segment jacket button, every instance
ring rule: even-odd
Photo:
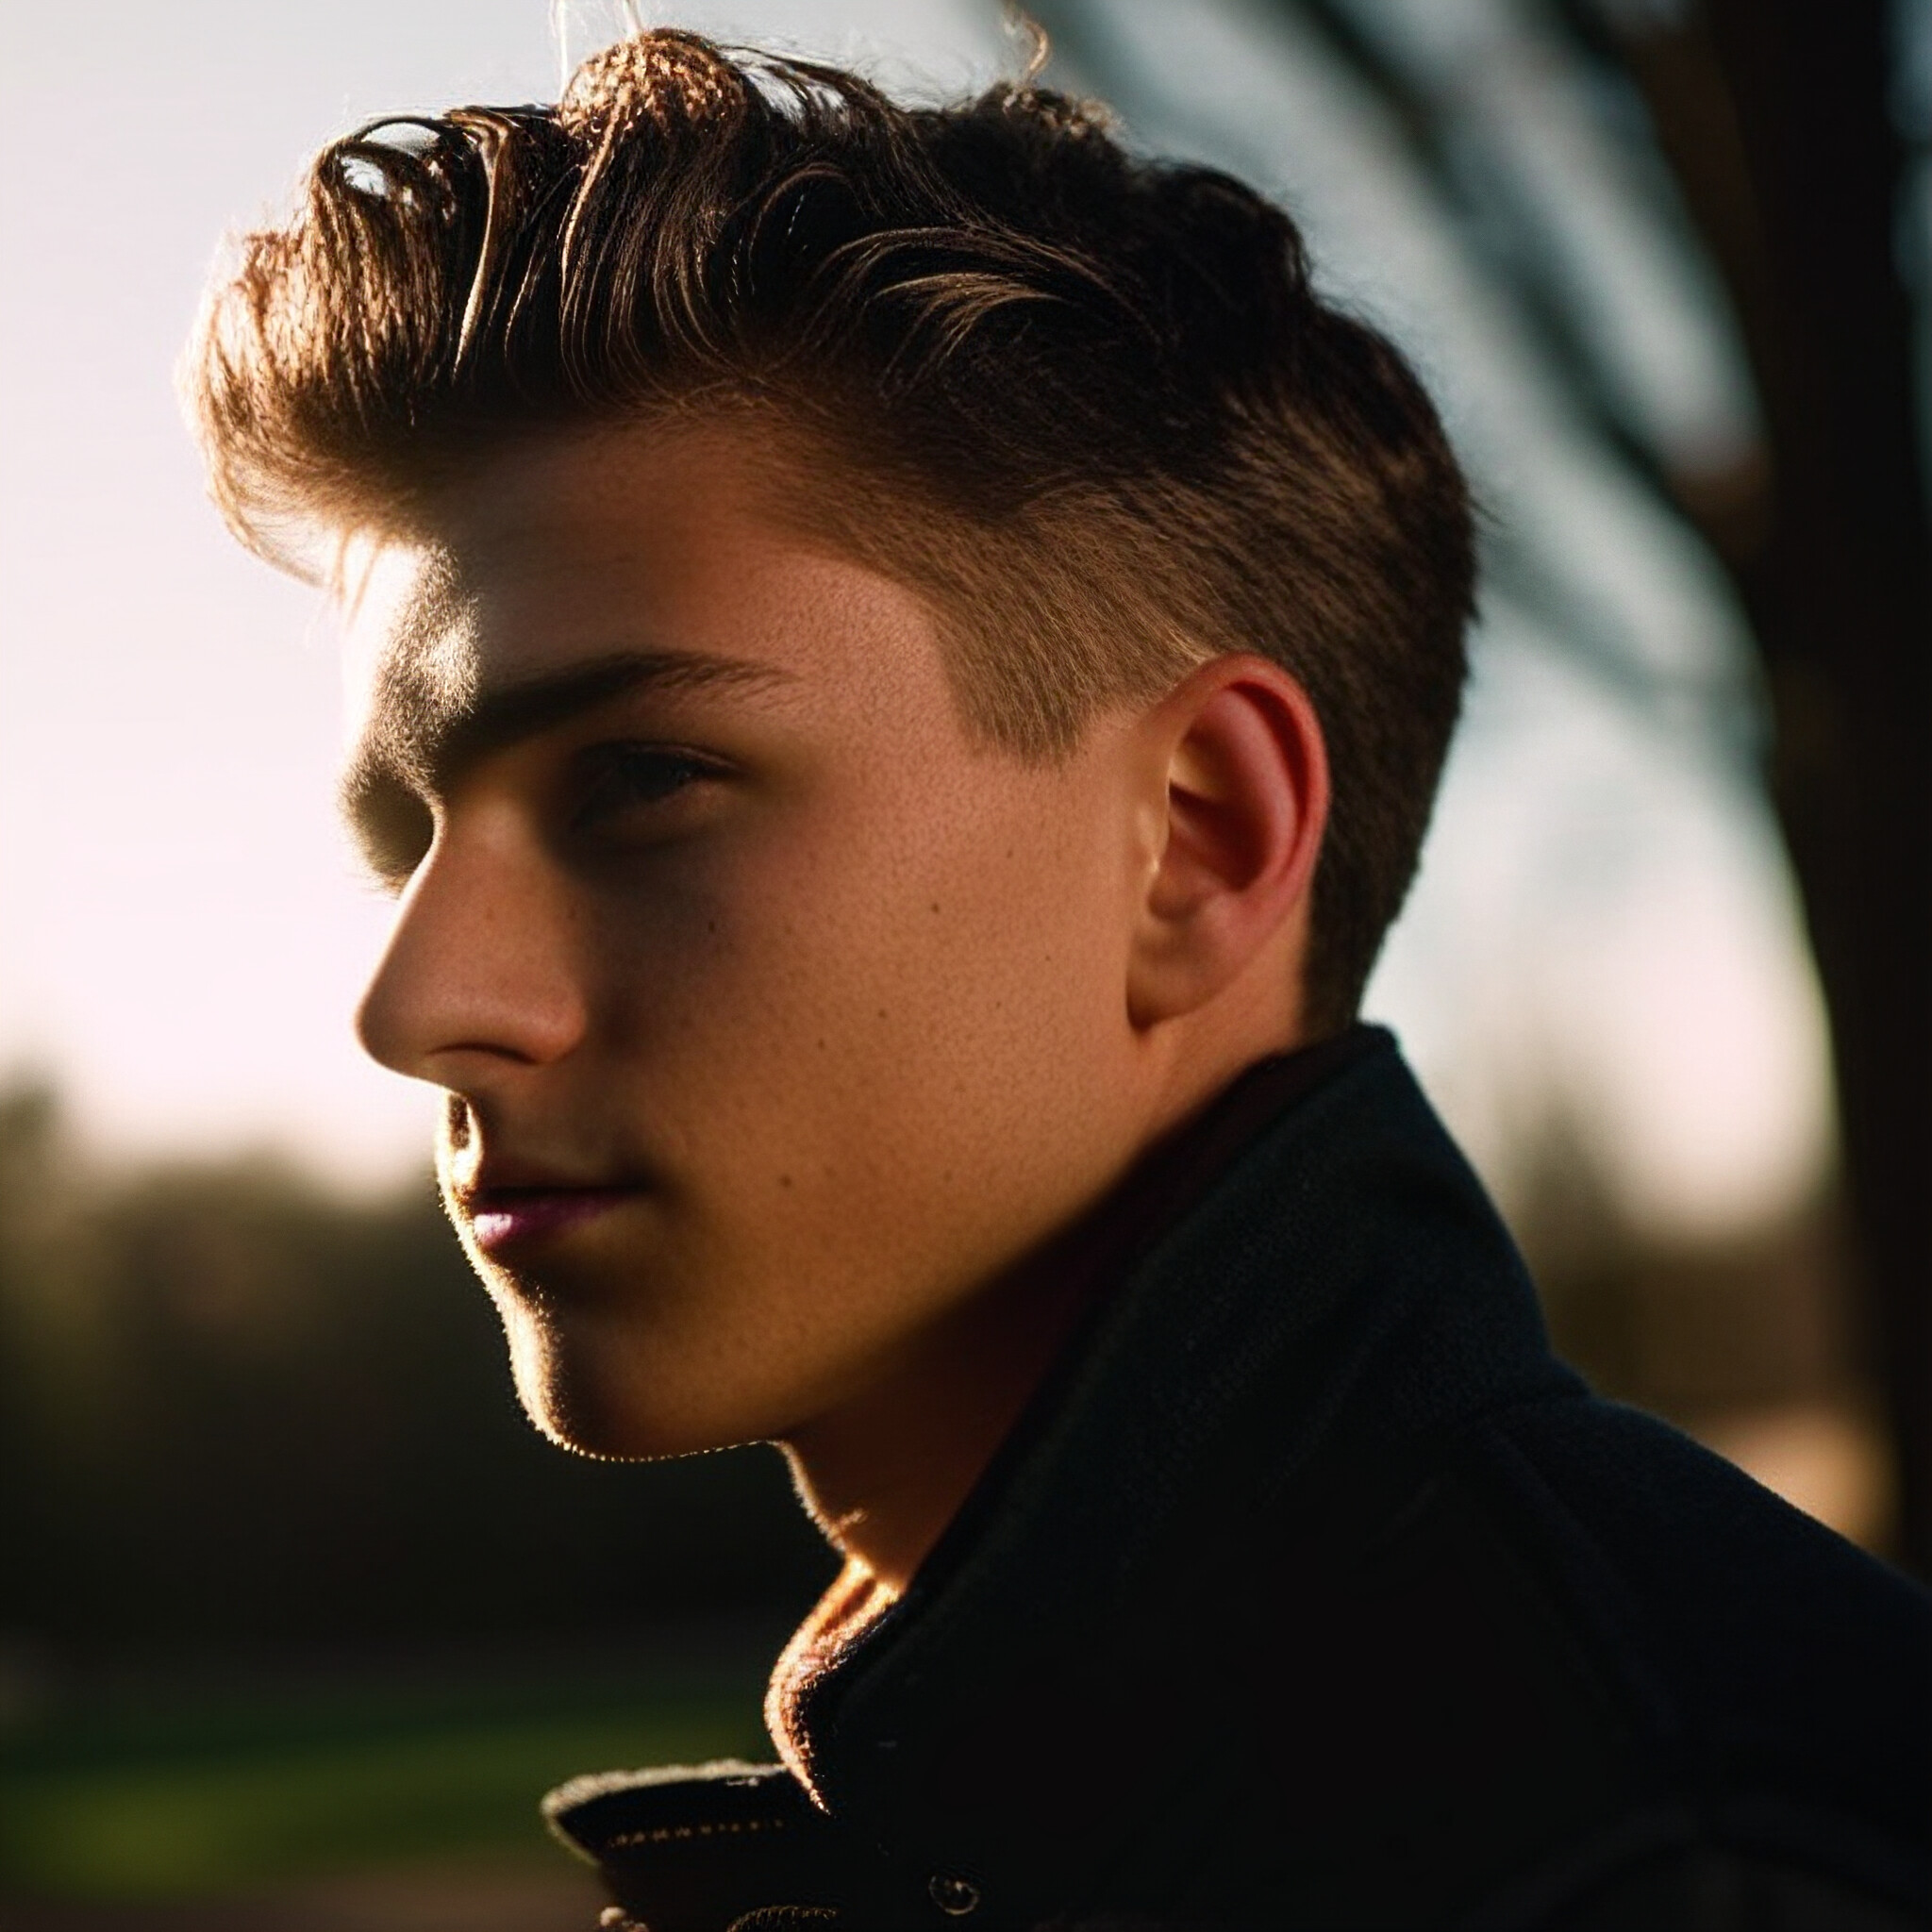
[[[968,1880],[957,1876],[940,1874],[930,1876],[927,1889],[929,1897],[940,1911],[950,1917],[962,1918],[974,1912],[982,1901],[979,1890]]]

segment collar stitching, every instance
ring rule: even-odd
[[[606,1851],[705,1838],[783,1830],[791,1822],[781,1816],[766,1819],[725,1821],[636,1830],[617,1834],[605,1841]]]

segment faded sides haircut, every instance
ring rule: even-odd
[[[1413,374],[1380,334],[1316,296],[1300,235],[1283,211],[1223,173],[1130,157],[1096,109],[1043,89],[1004,85],[957,107],[903,108],[853,74],[658,30],[625,39],[580,67],[556,107],[475,108],[375,124],[322,151],[285,225],[243,237],[210,291],[185,375],[218,504],[244,542],[298,569],[300,536],[403,526],[440,485],[519,439],[580,426],[740,419],[821,474],[788,494],[797,517],[932,599],[965,721],[985,741],[1029,758],[1064,754],[1099,707],[1157,698],[1200,661],[1242,649],[1268,655],[1302,682],[1322,720],[1335,804],[1314,890],[1307,1008],[1321,1031],[1346,1022],[1412,875],[1462,688],[1474,568],[1469,497],[1433,408]]]

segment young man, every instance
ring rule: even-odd
[[[557,1828],[603,1865],[624,1923],[667,1932],[780,1925],[1912,1925],[1927,1907],[1932,1619],[1922,1594],[1661,1426],[1595,1401],[1551,1357],[1511,1243],[1384,1034],[1352,1023],[1359,990],[1412,871],[1460,691],[1473,558],[1466,493],[1427,400],[1386,341],[1316,298],[1289,220],[1224,176],[1129,161],[1091,114],[1052,94],[1007,89],[951,111],[902,111],[851,76],[652,33],[590,62],[555,109],[470,109],[373,128],[325,152],[288,226],[250,238],[212,297],[192,368],[216,495],[245,541],[327,580],[346,612],[362,700],[345,798],[400,911],[360,1019],[372,1053],[448,1094],[439,1169],[453,1219],[503,1315],[524,1403],[553,1439],[596,1456],[653,1457],[774,1439],[847,1568],[775,1669],[768,1712],[781,1764],[582,1779],[551,1800]]]

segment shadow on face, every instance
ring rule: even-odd
[[[1147,752],[1137,716],[1102,716],[1064,761],[1030,763],[981,745],[963,724],[931,610],[908,588],[791,533],[765,510],[770,475],[731,434],[632,430],[510,449],[375,552],[349,606],[360,731],[348,793],[373,856],[401,891],[395,932],[361,1008],[361,1036],[376,1058],[451,1095],[440,1171],[462,1239],[505,1315],[525,1405],[554,1437],[597,1454],[658,1455],[790,1433],[859,1392],[954,1309],[1092,1201],[1144,1142],[1161,1074],[1127,994],[1148,865]]]

